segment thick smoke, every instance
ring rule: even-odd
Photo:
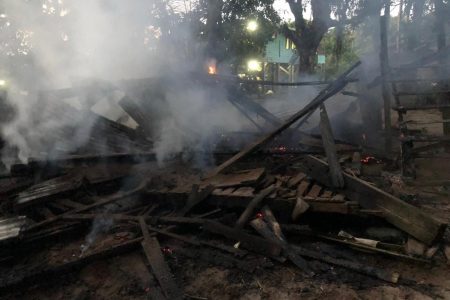
[[[202,60],[201,46],[190,45],[190,52],[178,47],[190,38],[191,32],[182,25],[170,32],[170,42],[155,23],[160,16],[152,11],[155,7],[154,3],[143,0],[47,0],[43,1],[5,0],[0,12],[9,24],[2,27],[0,33],[3,43],[1,62],[8,67],[4,75],[8,81],[8,99],[15,108],[15,118],[10,122],[1,124],[2,135],[9,148],[17,149],[19,158],[23,161],[32,156],[52,156],[73,151],[88,141],[93,123],[88,112],[92,106],[94,111],[116,121],[127,114],[116,104],[124,94],[121,90],[113,88],[89,98],[82,86],[93,82],[113,86],[116,81],[124,79],[158,76],[195,70],[200,71],[199,64]],[[205,92],[201,86],[185,91],[170,91],[166,96],[173,118],[167,118],[159,127],[154,149],[161,162],[175,154],[188,149],[198,152],[218,127],[224,131],[240,129],[248,123],[239,115],[234,107],[224,102],[220,105],[214,104],[223,96],[219,90],[212,94]],[[77,110],[62,115],[57,104],[60,98],[45,96],[40,100],[38,96],[41,90],[61,89],[69,87],[79,87],[82,95],[63,100]],[[64,128],[69,126],[76,128],[66,140],[58,140],[57,145],[46,141],[57,132],[64,134]],[[126,125],[137,125],[132,121],[128,121]],[[191,57],[187,60],[186,53],[191,53]],[[211,102],[211,96],[217,99]]]

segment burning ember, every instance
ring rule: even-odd
[[[214,59],[210,59],[207,64],[207,68],[208,74],[212,75],[217,74],[216,60]]]
[[[285,146],[276,146],[278,147],[274,147],[270,149],[270,152],[277,153],[284,153],[288,151],[288,148]]]
[[[265,218],[264,217],[264,214],[262,212],[258,212],[256,215],[256,218],[261,219]]]
[[[361,158],[361,163],[364,164],[380,164],[381,162],[381,161],[372,156],[368,156]]]
[[[167,255],[171,255],[173,252],[173,250],[169,247],[165,246],[167,247],[164,247],[160,250],[164,253],[163,254]]]
[[[208,67],[208,74],[214,75],[215,73],[216,75],[216,67],[211,65],[209,66]]]

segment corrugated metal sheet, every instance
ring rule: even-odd
[[[27,218],[24,216],[17,216],[19,217],[7,218],[0,218],[0,242],[5,242],[5,241],[19,237],[20,234],[23,227],[27,222]]]

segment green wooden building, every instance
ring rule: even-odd
[[[264,78],[276,81],[291,82],[295,81],[298,70],[298,63],[299,59],[293,42],[280,33],[274,34],[274,36],[272,40],[266,44],[265,53],[263,64]]]

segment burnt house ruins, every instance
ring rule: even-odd
[[[446,25],[437,31],[434,45],[415,49],[414,55],[401,57],[389,42],[390,2],[376,18],[379,26],[376,73],[364,56],[333,79],[281,82],[265,79],[251,79],[218,72],[205,72],[201,68],[166,72],[149,77],[115,80],[81,80],[67,88],[41,88],[22,97],[33,97],[24,118],[14,95],[5,88],[0,95],[2,160],[0,218],[0,293],[4,299],[58,298],[83,299],[221,299],[330,298],[413,297],[450,298],[448,275],[450,245],[448,226],[450,215],[449,111],[450,107],[450,50]],[[249,86],[266,90],[275,86],[297,100],[284,106],[279,92],[261,100],[246,91]]]

